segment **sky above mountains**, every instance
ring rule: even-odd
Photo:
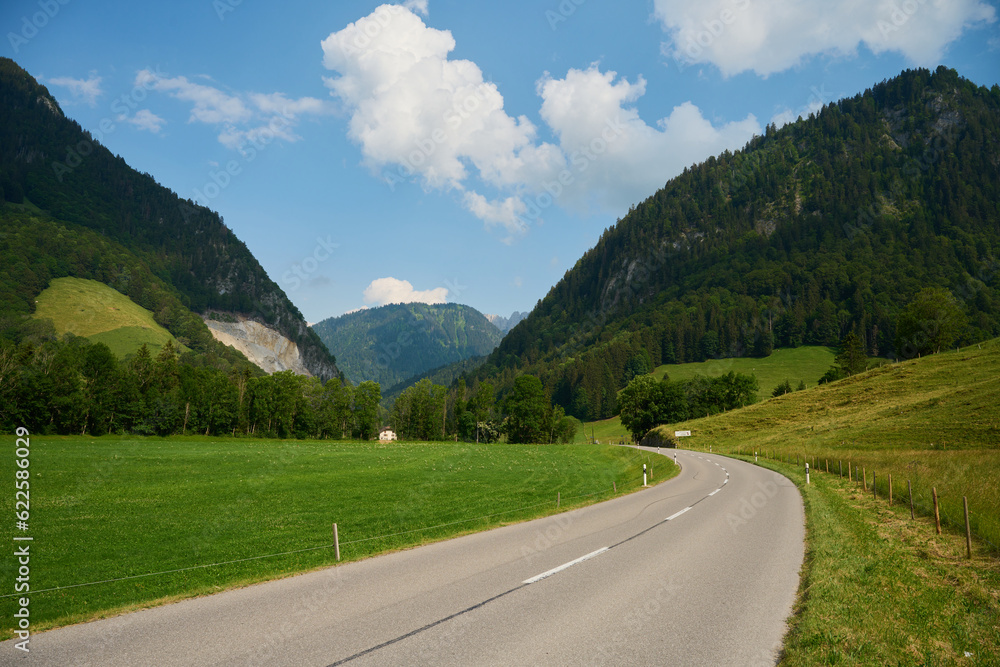
[[[981,86],[1000,83],[1000,25],[996,3],[983,0],[797,0],[660,0],[626,3],[572,0],[477,3],[442,0],[411,0],[398,5],[354,1],[254,3],[237,0],[178,0],[168,3],[102,2],[99,7],[76,0],[8,0],[0,10],[3,51],[47,86],[68,115],[131,165],[187,198],[216,209],[310,321],[393,301],[458,302],[501,315],[532,308],[607,228],[687,166],[728,149],[737,150],[769,124],[782,125],[912,67],[947,65]]]

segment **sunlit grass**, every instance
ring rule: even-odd
[[[652,455],[622,448],[573,445],[563,446],[265,441],[199,438],[142,439],[126,438],[32,437],[31,454],[32,627],[37,630],[166,600],[193,596],[333,564],[332,523],[337,522],[344,561],[555,512],[558,492],[562,510],[611,497],[614,483],[622,493],[641,486],[641,464]],[[9,480],[0,508],[13,515],[14,460],[12,455],[0,460],[0,479]],[[39,590],[175,570],[182,572],[50,592]],[[199,569],[187,568],[303,549],[311,551]],[[13,598],[3,598],[4,636],[10,637]],[[0,557],[4,580],[12,582],[17,562]],[[657,460],[658,478],[672,474],[673,463]],[[11,520],[4,532],[10,545],[14,526]]]
[[[683,444],[718,452],[765,451],[783,457],[806,458],[825,468],[827,459],[839,471],[840,464],[862,466],[870,478],[874,472],[881,494],[887,494],[888,475],[892,473],[895,498],[903,498],[910,480],[918,510],[931,511],[931,488],[937,487],[945,522],[963,523],[962,496],[968,496],[974,531],[1000,549],[1000,400],[1000,341],[994,340],[979,346],[886,366],[850,378],[720,415],[663,427],[691,429],[695,436]]]

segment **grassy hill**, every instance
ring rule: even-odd
[[[968,496],[974,531],[1000,549],[1000,401],[1000,338],[982,344],[885,366],[837,382],[786,395],[728,413],[661,427],[664,431],[691,430],[694,436],[683,445],[723,453],[759,451],[778,458],[808,459],[819,467],[861,466],[883,486],[890,472],[896,481],[896,494],[905,492],[907,479],[912,483],[916,503],[926,508],[931,506],[931,489],[936,488],[942,502],[943,520],[957,524],[962,523],[962,496]]]
[[[50,286],[39,295],[36,304],[35,319],[51,319],[58,335],[69,333],[86,337],[94,342],[103,342],[120,358],[135,352],[145,343],[154,355],[168,340],[182,351],[187,351],[166,329],[156,323],[152,313],[131,301],[128,297],[97,281],[75,278],[59,278],[51,281]]]
[[[651,373],[658,381],[666,374],[674,381],[689,380],[696,376],[715,377],[731,372],[755,375],[758,379],[760,400],[769,399],[774,388],[788,379],[794,388],[802,381],[809,387],[818,386],[818,380],[834,362],[835,352],[832,348],[817,346],[804,347],[776,350],[767,358],[740,358],[714,359],[703,362],[662,365]],[[630,436],[618,417],[586,423],[586,428],[578,433],[577,442],[585,442],[594,437],[600,442],[615,442],[627,440]]]
[[[807,387],[816,386],[820,377],[826,372],[833,363],[836,353],[832,348],[820,346],[805,346],[797,348],[777,349],[767,358],[736,358],[714,359],[697,363],[663,365],[654,370],[652,374],[656,379],[660,379],[666,374],[674,381],[693,379],[696,375],[715,377],[731,372],[754,375],[758,378],[760,399],[770,397],[775,387],[787,380],[795,387],[804,382]]]

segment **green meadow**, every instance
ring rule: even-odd
[[[740,410],[660,428],[692,430],[694,436],[684,441],[684,446],[724,453],[761,451],[783,459],[796,458],[824,468],[857,467],[871,480],[873,474],[882,494],[888,494],[888,474],[893,476],[895,497],[900,498],[911,482],[917,511],[930,512],[932,505],[932,488],[938,490],[943,522],[963,526],[962,497],[968,497],[973,530],[1000,552],[1000,400],[1000,338],[986,343],[910,361],[886,365],[840,381],[785,395]]]
[[[139,306],[124,295],[100,282],[76,278],[57,278],[37,297],[35,319],[51,319],[58,335],[69,333],[87,338],[94,342],[104,342],[120,359],[136,351],[146,343],[154,355],[169,339],[179,351],[186,350],[171,334],[154,320],[153,313]]]
[[[561,510],[610,498],[641,486],[641,465],[655,455],[624,448],[585,445],[549,446],[229,440],[203,438],[137,439],[39,436],[31,439],[30,470],[31,517],[27,534],[32,536],[31,595],[32,629],[39,630],[333,565],[332,524],[338,523],[342,560],[352,560],[556,512],[557,493],[561,495]],[[14,511],[14,455],[0,461],[0,479],[9,480],[1,505],[9,517]],[[2,599],[3,637],[11,637],[14,597]],[[676,473],[673,463],[656,459],[657,482]],[[15,558],[0,558],[4,579],[12,582],[16,568]],[[9,545],[15,532],[13,519],[4,531]]]
[[[788,379],[794,389],[803,381],[807,387],[817,387],[819,378],[833,365],[836,352],[831,348],[815,346],[802,346],[804,347],[775,349],[770,356],[763,358],[735,358],[713,359],[702,362],[659,366],[652,374],[656,379],[661,379],[665,373],[674,381],[689,380],[696,376],[715,377],[733,372],[756,376],[759,384],[758,396],[762,399],[770,398],[774,389]]]

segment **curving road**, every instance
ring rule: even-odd
[[[804,553],[804,515],[800,494],[791,482],[773,472],[721,456],[677,450],[682,472],[677,478],[638,493],[557,516],[493,530],[291,578],[35,635],[27,657],[6,641],[0,647],[0,665],[82,665],[189,665],[501,665],[774,665],[792,606]]]

